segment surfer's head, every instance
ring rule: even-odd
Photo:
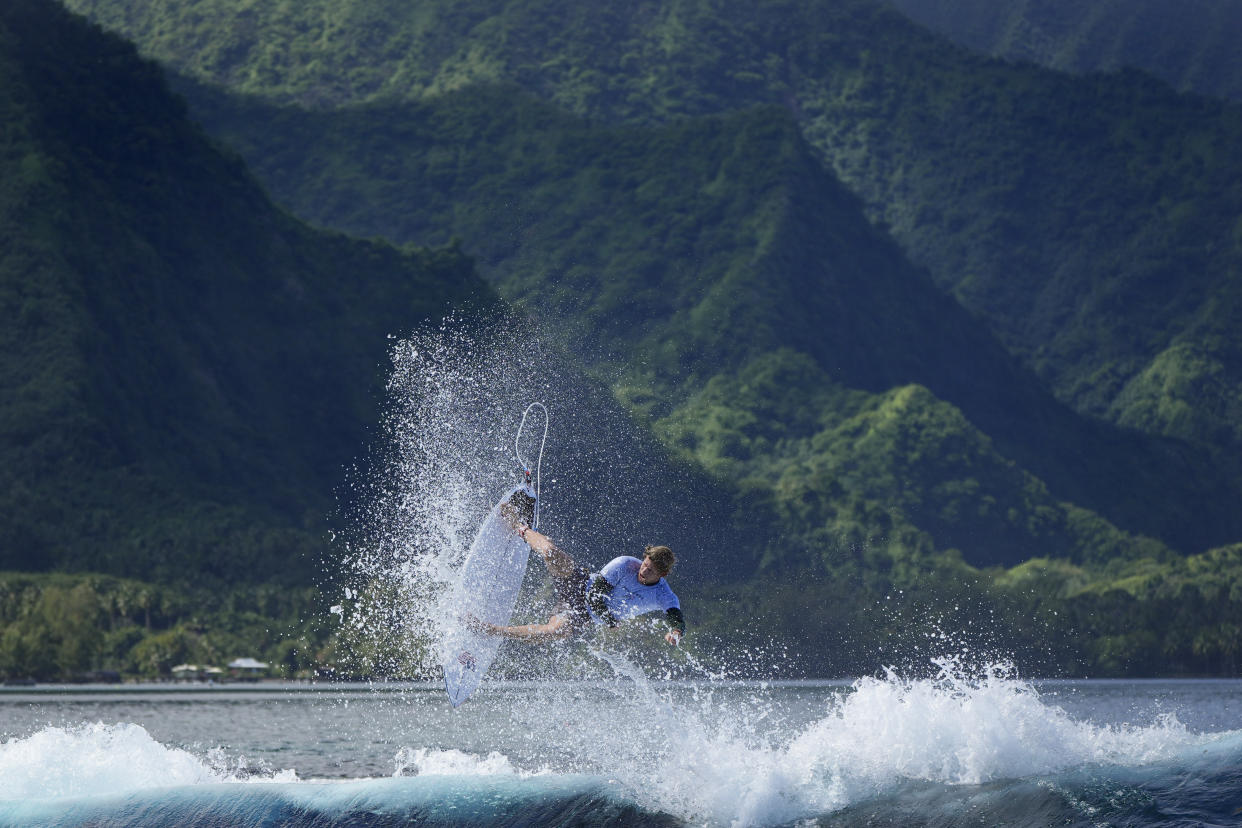
[[[656,583],[670,572],[675,562],[675,556],[668,546],[646,546],[645,555],[639,569],[638,576],[639,581],[648,585]]]

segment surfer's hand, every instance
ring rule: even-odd
[[[670,630],[665,636],[666,642],[671,646],[676,646],[680,643],[681,634],[676,630]]]
[[[461,622],[469,629],[474,632],[482,634],[492,633],[494,629],[494,625],[485,622],[470,613],[465,613],[461,618]]]

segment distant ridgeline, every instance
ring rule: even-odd
[[[868,672],[896,651],[918,660],[917,638],[934,622],[1015,654],[1032,670],[1069,674],[1236,673],[1241,533],[1239,294],[1239,112],[1127,74],[1081,80],[967,55],[872,1],[670,3],[628,7],[565,2],[309,2],[281,7],[225,0],[216,3],[72,0],[69,5],[122,32],[178,72],[195,117],[240,152],[277,199],[303,218],[353,234],[440,245],[456,235],[500,293],[530,311],[675,455],[715,475],[747,531],[726,538],[761,560],[764,577],[702,593],[698,629],[734,636],[740,613],[815,655],[816,672]],[[18,529],[54,551],[122,525],[139,534],[58,564],[156,578],[174,576],[143,543],[151,532],[190,565],[245,579],[254,555],[220,556],[230,534],[202,535],[188,518],[303,537],[326,505],[299,487],[326,493],[375,415],[359,377],[375,376],[374,339],[480,292],[460,252],[409,252],[312,232],[272,208],[234,160],[206,147],[147,64],[44,3],[16,0],[3,12],[5,76],[25,79],[5,94],[5,163],[53,195],[43,200],[6,188],[2,222],[38,220],[0,265],[8,293],[10,261],[57,268],[47,304],[33,287],[14,287],[31,321],[4,349],[5,447],[27,463],[2,489],[24,515],[3,550],[28,548]],[[56,150],[121,130],[123,153]],[[350,389],[304,412],[308,393],[348,378]],[[71,337],[53,335],[52,314],[64,313]],[[287,560],[288,546],[270,542],[268,561]],[[60,67],[51,56],[103,55]],[[127,108],[168,110],[151,122]],[[177,273],[178,286],[139,276]],[[65,431],[35,427],[61,416]]]
[[[1242,63],[1238,59],[1238,45],[1242,40],[1242,15],[1235,0],[1096,0],[1086,3],[1076,0],[954,0],[888,0],[913,19],[969,48],[1011,60],[1029,61],[1060,70],[1073,72],[1112,71],[1126,66],[1142,69],[1166,81],[1179,90],[1242,101]]]
[[[899,244],[1050,382],[1054,392],[1079,410],[1141,430],[1215,443],[1242,436],[1235,312],[1242,233],[1240,226],[1242,111],[1224,104],[1183,96],[1135,72],[1079,79],[971,55],[922,29],[879,0],[667,2],[626,7],[547,0],[403,3],[397,0],[307,1],[294,10],[222,0],[207,14],[197,2],[72,0],[70,5],[134,38],[145,52],[184,73],[241,92],[322,108],[369,101],[425,99],[481,82],[511,82],[567,111],[609,121],[650,122],[774,103],[789,109],[812,148],[864,199],[869,216],[887,222]]]

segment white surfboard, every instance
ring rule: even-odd
[[[501,507],[520,492],[529,498],[532,506],[536,497],[535,490],[528,485],[513,487],[494,507],[482,524],[460,570],[451,605],[457,624],[450,626],[441,643],[441,659],[448,696],[454,709],[464,702],[478,686],[495,657],[502,637],[472,631],[461,620],[471,615],[483,621],[508,626],[524,576],[530,549],[500,513]]]

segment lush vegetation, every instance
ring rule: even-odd
[[[869,566],[839,567],[830,573],[793,578],[773,575],[758,590],[752,585],[716,588],[706,592],[700,634],[711,639],[789,656],[782,666],[789,675],[854,675],[875,673],[881,664],[914,673],[928,669],[929,657],[956,657],[975,667],[1010,660],[1026,675],[1071,676],[1239,675],[1240,549],[1235,546],[1184,559],[1118,561],[1100,570],[1038,557],[1010,570],[977,570],[947,558],[928,569],[928,560],[898,559],[892,568]],[[738,618],[756,620],[738,631]]]
[[[454,304],[495,302],[458,249],[406,251],[309,229],[274,207],[235,156],[220,151],[190,122],[155,66],[138,60],[131,46],[77,21],[50,3],[6,2],[0,22],[0,239],[0,301],[5,321],[0,331],[0,566],[6,569],[98,571],[165,582],[235,583],[270,577],[307,585],[316,577],[327,547],[325,518],[333,509],[342,471],[378,417],[387,335],[439,316]]]
[[[318,593],[313,587],[292,588],[276,584],[252,584],[216,591],[177,587],[103,575],[0,573],[0,676],[48,680],[97,680],[101,674],[112,673],[127,677],[168,678],[174,665],[224,666],[237,657],[257,657],[270,665],[272,675],[308,678],[332,662],[332,647]]]
[[[873,674],[884,665],[915,672],[927,669],[929,656],[973,659],[977,666],[1011,659],[1025,675],[1069,676],[1238,675],[1241,663],[1242,546],[1233,546],[1197,556],[1119,560],[1094,569],[1037,557],[1009,570],[972,568],[953,556],[873,554],[861,545],[855,560],[838,559],[816,572],[770,572],[748,583],[707,585],[695,591],[689,644],[703,660],[743,669],[738,653],[753,657],[756,675],[812,676]],[[162,585],[101,575],[0,573],[0,677],[48,680],[95,680],[108,671],[127,677],[168,678],[173,665],[223,666],[238,656],[255,656],[270,665],[269,675],[291,678],[431,678],[418,656],[419,641],[406,638],[399,618],[366,629],[340,623],[316,589],[262,584],[239,585],[220,591]],[[646,630],[633,642],[647,650]],[[500,666],[520,673],[521,663]]]
[[[1017,0],[889,0],[911,18],[975,50],[1012,60],[1028,61],[1065,71],[1078,72],[1114,70],[1127,66],[1150,72],[1180,90],[1242,101],[1242,69],[1236,59],[1237,43],[1242,40],[1242,17],[1231,0],[1196,0],[1187,3],[1164,0],[1098,0],[1089,4],[1067,0],[1046,0],[1034,4]]]
[[[1233,507],[1239,491],[1207,449],[1146,439],[1084,420],[1055,402],[979,323],[931,285],[890,240],[866,222],[857,199],[822,169],[784,109],[766,107],[654,127],[592,125],[506,87],[478,87],[428,102],[317,113],[192,89],[200,115],[243,152],[280,199],[316,223],[408,241],[439,241],[458,235],[502,293],[536,312],[561,333],[570,351],[610,381],[619,397],[675,451],[728,480],[744,476],[781,501],[818,479],[814,506],[780,507],[782,517],[820,539],[849,494],[826,478],[847,466],[873,502],[930,531],[940,548],[959,548],[973,564],[1015,563],[1038,553],[1080,558],[1114,554],[1117,543],[1091,551],[1097,535],[1049,530],[1026,489],[1040,488],[1040,510],[1068,501],[1185,550],[1202,549],[1240,536]],[[913,383],[932,391],[887,412],[928,445],[893,465],[901,449],[847,439],[857,409],[846,389],[881,394]],[[979,446],[993,468],[1016,466],[1012,473],[983,475],[946,465],[933,446],[957,440]],[[931,510],[933,488],[999,504]],[[1012,523],[1007,531],[982,531],[976,523],[980,510]],[[872,536],[887,536],[887,518],[868,522]],[[797,470],[809,462],[822,470],[814,476]]]
[[[977,57],[932,36],[886,5],[872,0],[670,2],[624,9],[554,0],[420,3],[417,10],[391,0],[301,4],[296,10],[224,0],[209,3],[73,0],[73,6],[135,38],[147,53],[197,78],[262,96],[321,107],[381,99],[420,99],[481,82],[511,82],[564,109],[598,119],[650,122],[774,103],[790,110],[815,151],[866,201],[871,217],[887,223],[909,254],[1030,363],[1062,398],[1083,412],[1160,433],[1206,442],[1242,437],[1236,415],[1242,387],[1235,324],[1241,239],[1238,223],[1242,111],[1222,104],[1178,95],[1149,77],[1132,72],[1081,79]]]
[[[1211,447],[1234,440],[1232,242],[1218,245],[1231,202],[1233,110],[1177,98],[1146,80],[1123,75],[1079,85],[1047,73],[969,58],[867,2],[666,4],[626,12],[552,2],[496,4],[311,3],[292,8],[215,3],[81,3],[185,71],[256,94],[248,100],[186,82],[195,114],[242,151],[282,201],[306,218],[360,235],[440,245],[456,235],[503,294],[529,307],[674,455],[713,476],[738,522],[720,559],[760,564],[746,585],[715,584],[690,619],[705,640],[739,641],[738,611],[799,644],[814,672],[861,672],[947,644],[942,631],[970,630],[980,648],[1017,655],[1031,671],[1065,674],[1235,673],[1237,548],[1180,556],[1239,538],[1236,461]],[[327,549],[317,522],[374,412],[380,339],[482,292],[461,249],[399,250],[312,231],[273,208],[236,159],[210,146],[133,50],[33,0],[18,0],[0,16],[3,189],[3,303],[22,324],[3,335],[5,568],[109,572],[109,576],[14,576],[1,653],[5,673],[68,676],[88,668],[158,673],[174,655],[207,661],[244,644],[294,671],[362,656],[363,670],[401,674],[376,641],[343,641],[294,621],[319,599],[309,589],[267,599],[255,580],[305,585]],[[894,237],[1076,405],[1178,440],[1145,437],[1074,416],[973,317],[909,262]],[[158,589],[170,610],[140,623],[127,594]],[[350,106],[311,112],[269,100]],[[280,621],[259,629],[252,607]]]

